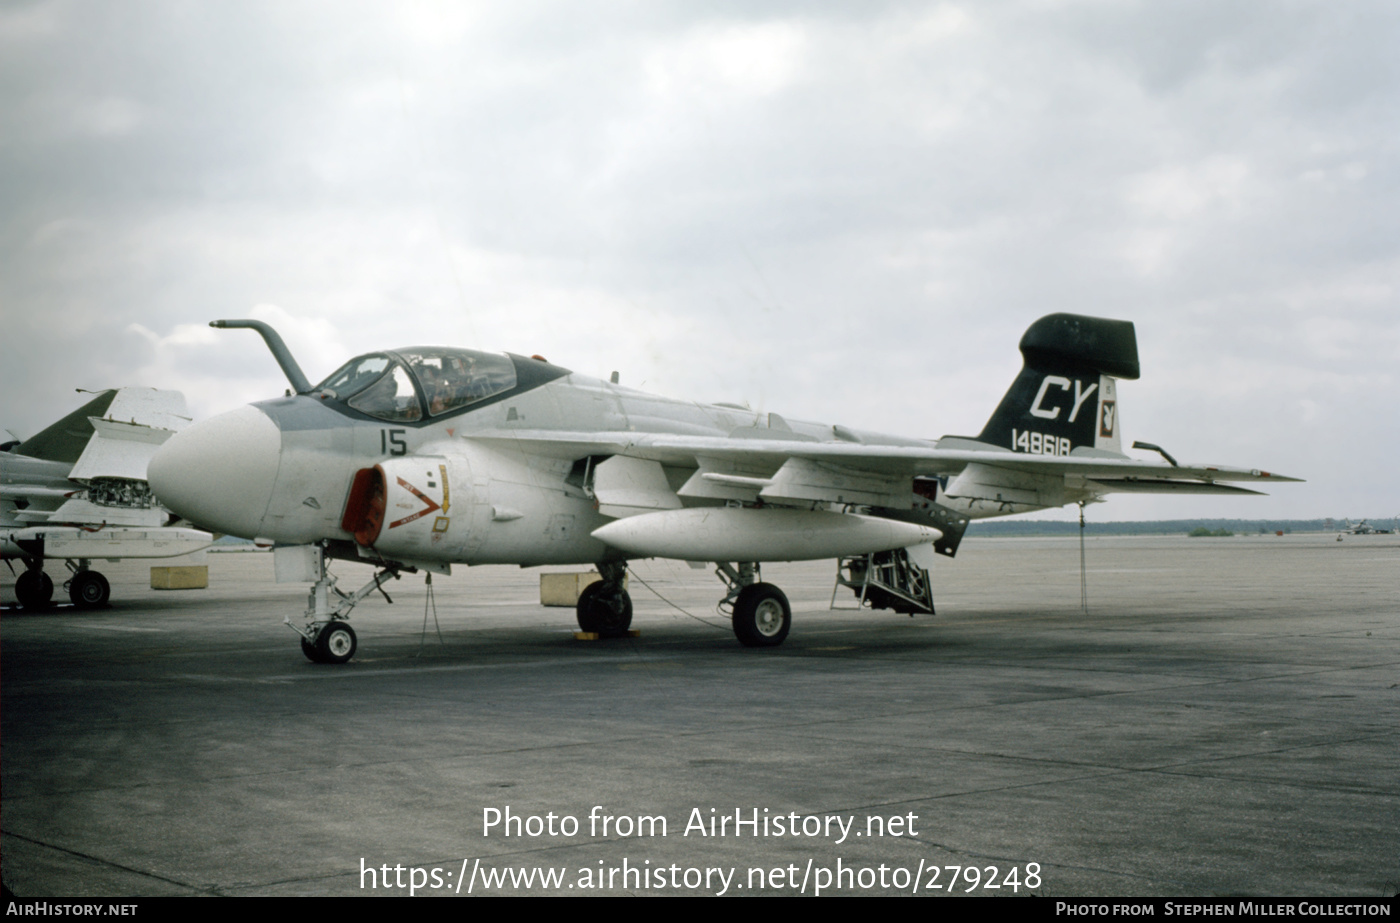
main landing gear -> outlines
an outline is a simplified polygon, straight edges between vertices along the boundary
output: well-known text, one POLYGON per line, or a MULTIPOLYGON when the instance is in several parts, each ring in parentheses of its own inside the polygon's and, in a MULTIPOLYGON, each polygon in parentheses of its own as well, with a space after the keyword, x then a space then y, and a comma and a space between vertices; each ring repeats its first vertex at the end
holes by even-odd
MULTIPOLYGON (((79 559, 76 564, 72 561, 64 562, 73 575, 64 585, 73 606, 82 609, 95 608, 105 605, 110 597, 110 583, 101 573, 89 569, 87 559, 79 559)), ((24 609, 42 609, 48 607, 52 601, 55 590, 53 579, 43 571, 43 558, 26 559, 26 570, 16 578, 15 591, 17 600, 24 609)))
POLYGON ((353 657, 357 649, 357 635, 348 623, 349 613, 359 601, 377 590, 392 602, 381 587, 387 578, 400 579, 399 568, 387 566, 376 572, 372 579, 354 593, 345 593, 336 586, 336 578, 328 572, 323 547, 311 546, 318 578, 309 593, 305 627, 299 628, 288 618, 283 621, 301 636, 301 648, 304 655, 314 663, 343 664, 353 657))
POLYGON ((110 585, 105 576, 98 572, 89 569, 87 559, 80 559, 76 565, 71 561, 65 562, 73 575, 66 584, 70 599, 77 608, 95 608, 105 605, 110 597, 110 585))
POLYGON ((741 644, 751 647, 773 647, 782 644, 791 628, 791 607, 784 593, 775 585, 761 582, 760 566, 755 563, 740 563, 736 567, 726 562, 716 562, 717 574, 730 589, 719 605, 720 609, 731 613, 734 634, 741 644))
POLYGON ((632 603, 624 584, 626 569, 625 562, 598 563, 597 567, 602 579, 588 585, 580 594, 576 610, 579 627, 583 631, 597 634, 603 637, 620 637, 625 635, 630 627, 633 611, 632 603))
MULTIPOLYGON (((759 564, 717 562, 717 575, 727 584, 728 592, 719 605, 720 610, 731 615, 733 630, 740 643, 752 647, 769 647, 781 645, 791 628, 791 607, 784 593, 774 585, 761 582, 759 564)), ((624 636, 630 627, 633 611, 631 599, 624 585, 626 566, 623 561, 597 564, 602 579, 587 586, 580 594, 577 605, 577 618, 580 629, 606 637, 624 636)))
POLYGON ((48 606, 53 596, 54 586, 52 579, 42 570, 42 562, 37 560, 26 561, 26 570, 17 577, 15 585, 16 598, 24 609, 40 609, 48 606))

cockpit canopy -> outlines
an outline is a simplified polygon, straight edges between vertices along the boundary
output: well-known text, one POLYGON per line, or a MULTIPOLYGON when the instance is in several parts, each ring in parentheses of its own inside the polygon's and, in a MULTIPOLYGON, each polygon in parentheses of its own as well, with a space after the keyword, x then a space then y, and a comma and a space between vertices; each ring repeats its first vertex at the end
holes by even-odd
POLYGON ((365 355, 351 360, 314 388, 312 393, 328 399, 345 401, 351 408, 381 420, 392 422, 413 422, 454 412, 516 387, 517 375, 514 362, 507 355, 438 347, 414 347, 406 349, 365 355))

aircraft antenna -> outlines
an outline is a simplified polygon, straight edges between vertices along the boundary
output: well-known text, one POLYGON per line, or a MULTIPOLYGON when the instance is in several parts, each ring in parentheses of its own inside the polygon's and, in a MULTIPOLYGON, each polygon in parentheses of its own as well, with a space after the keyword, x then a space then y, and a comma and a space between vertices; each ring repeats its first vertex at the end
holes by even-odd
POLYGON ((1086 526, 1085 515, 1085 501, 1079 501, 1079 532, 1081 579, 1081 606, 1083 613, 1087 615, 1087 585, 1085 539, 1085 530, 1086 526))
POLYGON ((422 655, 426 641, 426 632, 429 608, 431 606, 433 621, 439 642, 445 646, 445 642, 442 637, 435 604, 435 596, 432 583, 432 572, 425 572, 425 583, 426 589, 424 618, 419 651, 413 655, 416 659, 422 655))
POLYGON ((633 568, 627 567, 627 573, 631 579, 635 580, 654 594, 663 602, 685 615, 708 626, 717 628, 725 631, 730 630, 728 626, 717 624, 693 613, 671 601, 640 577, 633 568))

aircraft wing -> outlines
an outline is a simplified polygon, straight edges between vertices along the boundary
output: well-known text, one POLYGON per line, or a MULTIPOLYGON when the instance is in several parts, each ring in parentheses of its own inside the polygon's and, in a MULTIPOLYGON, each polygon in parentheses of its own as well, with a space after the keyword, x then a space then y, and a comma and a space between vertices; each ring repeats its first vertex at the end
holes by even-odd
POLYGON ((157 528, 168 518, 155 502, 145 483, 147 462, 165 440, 188 421, 183 395, 178 392, 134 387, 104 391, 76 411, 15 448, 5 461, 15 472, 0 491, 6 501, 20 501, 7 517, 20 524, 64 523, 157 528))
POLYGON ((1064 505, 1066 492, 1094 495, 1116 492, 1153 493, 1257 493, 1229 482, 1293 482, 1299 479, 1261 470, 1212 465, 1174 465, 1103 453, 1040 455, 1011 451, 960 439, 942 440, 961 444, 951 449, 933 444, 870 444, 862 442, 690 436, 665 434, 506 431, 476 434, 472 438, 534 453, 558 457, 611 456, 698 470, 675 494, 681 497, 837 502, 896 507, 907 507, 914 477, 949 478, 944 495, 969 499, 1044 506, 1064 505))

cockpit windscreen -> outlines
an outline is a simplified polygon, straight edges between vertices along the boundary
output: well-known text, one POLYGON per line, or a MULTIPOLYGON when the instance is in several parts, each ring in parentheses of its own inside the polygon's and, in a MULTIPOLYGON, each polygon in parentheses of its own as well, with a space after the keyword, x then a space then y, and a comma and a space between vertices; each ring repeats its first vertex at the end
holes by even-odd
POLYGON ((355 358, 333 373, 312 390, 316 392, 330 392, 329 396, 333 398, 349 398, 377 379, 388 367, 391 360, 386 356, 379 353, 355 358))
POLYGON ((515 364, 506 355, 445 348, 421 348, 399 351, 398 355, 407 361, 422 390, 431 416, 438 416, 475 403, 515 387, 517 383, 515 364))
POLYGON ((323 398, 345 401, 352 408, 378 419, 397 422, 413 422, 423 419, 425 410, 428 416, 441 416, 510 390, 518 384, 514 362, 506 355, 437 347, 414 347, 385 354, 371 354, 352 359, 312 390, 323 398))
POLYGON ((348 401, 349 405, 357 410, 383 420, 397 422, 414 422, 422 418, 422 409, 408 374, 401 365, 395 363, 389 372, 372 385, 348 401))

